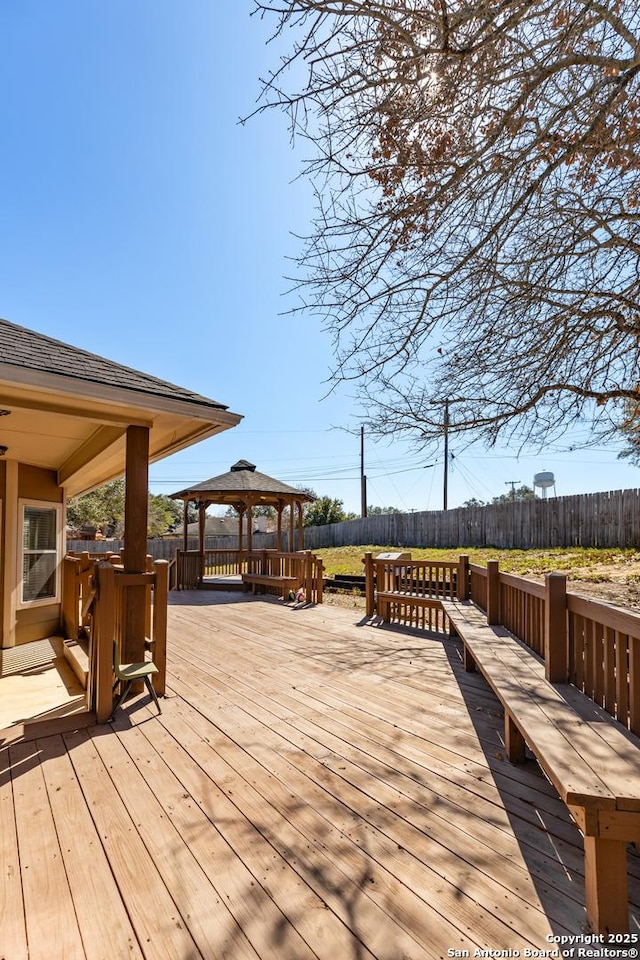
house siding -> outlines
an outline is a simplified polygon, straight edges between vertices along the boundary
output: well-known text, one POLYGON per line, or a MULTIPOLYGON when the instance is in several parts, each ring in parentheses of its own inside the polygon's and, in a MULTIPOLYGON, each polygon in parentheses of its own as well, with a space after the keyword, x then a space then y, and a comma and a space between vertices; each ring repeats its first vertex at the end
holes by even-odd
MULTIPOLYGON (((12 526, 7 522, 8 512, 12 511, 11 519, 15 525, 20 499, 32 501, 60 504, 64 502, 64 492, 58 485, 55 471, 48 470, 22 463, 18 464, 17 479, 17 499, 13 496, 10 503, 6 495, 6 462, 0 462, 0 492, 3 510, 2 539, 2 567, 3 587, 0 599, 0 622, 4 622, 3 611, 11 590, 20 590, 18 565, 15 550, 6 542, 5 534, 12 526)), ((3 637, 2 646, 22 644, 60 634, 61 605, 59 601, 15 610, 14 634, 12 638, 3 637)), ((21 531, 18 529, 18 553, 20 549, 21 531)))

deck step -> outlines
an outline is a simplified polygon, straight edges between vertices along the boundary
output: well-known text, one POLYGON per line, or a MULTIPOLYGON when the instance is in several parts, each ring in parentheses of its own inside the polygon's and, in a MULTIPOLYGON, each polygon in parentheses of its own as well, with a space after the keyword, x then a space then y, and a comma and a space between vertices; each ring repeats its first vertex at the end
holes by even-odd
POLYGON ((89 665, 88 646, 87 642, 82 640, 75 640, 67 639, 63 645, 63 653, 65 658, 74 672, 84 689, 86 689, 88 684, 89 665))

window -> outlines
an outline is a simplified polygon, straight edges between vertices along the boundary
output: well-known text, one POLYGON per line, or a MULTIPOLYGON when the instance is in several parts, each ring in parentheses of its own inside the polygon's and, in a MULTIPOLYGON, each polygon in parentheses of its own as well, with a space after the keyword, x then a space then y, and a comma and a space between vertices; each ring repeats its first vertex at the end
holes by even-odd
POLYGON ((60 558, 61 506, 46 503, 21 503, 22 517, 22 542, 21 575, 22 587, 21 600, 23 604, 38 602, 50 602, 59 599, 59 581, 58 570, 60 558))

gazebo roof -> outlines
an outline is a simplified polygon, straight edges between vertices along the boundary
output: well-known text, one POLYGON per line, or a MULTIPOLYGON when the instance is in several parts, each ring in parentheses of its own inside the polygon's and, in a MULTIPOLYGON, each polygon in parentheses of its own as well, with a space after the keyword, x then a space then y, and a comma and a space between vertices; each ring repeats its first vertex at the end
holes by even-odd
POLYGON ((291 486, 257 471, 255 465, 245 460, 240 460, 226 473, 194 485, 188 487, 183 490, 170 495, 172 499, 195 499, 220 503, 231 503, 240 502, 253 496, 262 503, 276 503, 280 501, 313 501, 314 497, 297 488, 291 486))

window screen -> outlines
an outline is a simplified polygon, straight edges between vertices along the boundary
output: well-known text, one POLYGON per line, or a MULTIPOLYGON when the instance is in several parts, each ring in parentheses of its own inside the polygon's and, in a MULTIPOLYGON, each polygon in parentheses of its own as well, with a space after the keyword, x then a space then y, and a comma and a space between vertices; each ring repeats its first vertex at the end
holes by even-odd
POLYGON ((56 597, 57 577, 57 509, 25 505, 23 517, 23 580, 22 601, 26 602, 56 597))

